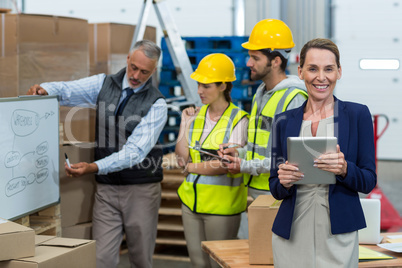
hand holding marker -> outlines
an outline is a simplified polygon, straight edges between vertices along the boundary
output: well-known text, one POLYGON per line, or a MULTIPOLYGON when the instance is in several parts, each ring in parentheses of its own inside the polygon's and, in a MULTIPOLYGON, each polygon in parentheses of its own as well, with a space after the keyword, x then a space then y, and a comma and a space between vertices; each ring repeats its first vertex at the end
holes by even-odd
POLYGON ((69 168, 71 168, 71 166, 67 155, 65 152, 65 156, 66 162, 69 168))
POLYGON ((223 147, 223 150, 230 148, 236 148, 240 145, 234 144, 230 144, 230 145, 223 147))
POLYGON ((225 159, 228 160, 225 156, 236 157, 238 155, 237 150, 238 147, 240 147, 240 145, 231 143, 232 144, 225 144, 225 146, 219 145, 222 146, 218 151, 219 156, 220 156, 225 159), (228 150, 226 149, 230 149, 233 148, 232 150, 228 150), (223 152, 226 151, 225 153, 223 152))

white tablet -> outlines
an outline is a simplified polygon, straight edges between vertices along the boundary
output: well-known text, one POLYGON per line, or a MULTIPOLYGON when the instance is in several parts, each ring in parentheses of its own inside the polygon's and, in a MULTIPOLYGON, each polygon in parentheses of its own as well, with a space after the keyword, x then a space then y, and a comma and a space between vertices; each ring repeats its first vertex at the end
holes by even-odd
POLYGON ((304 174, 304 178, 294 184, 335 184, 336 182, 335 174, 331 172, 325 171, 313 166, 314 164, 314 160, 324 153, 336 152, 337 138, 335 137, 287 137, 288 162, 291 164, 296 164, 301 172, 304 174))

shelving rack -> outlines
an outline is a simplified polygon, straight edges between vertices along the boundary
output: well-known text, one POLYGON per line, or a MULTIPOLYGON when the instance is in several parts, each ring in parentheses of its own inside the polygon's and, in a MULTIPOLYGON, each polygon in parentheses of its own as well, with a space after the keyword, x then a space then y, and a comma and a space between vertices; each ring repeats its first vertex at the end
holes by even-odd
MULTIPOLYGON (((250 80, 250 69, 246 66, 249 56, 248 51, 240 45, 248 40, 248 36, 224 36, 222 37, 182 37, 183 42, 193 70, 195 70, 202 58, 211 53, 223 53, 230 57, 235 64, 237 80, 233 82, 233 87, 231 93, 233 103, 250 113, 252 98, 261 82, 255 82, 250 80)), ((167 101, 181 97, 185 101, 184 93, 179 80, 177 78, 177 73, 171 56, 169 52, 165 38, 162 38, 161 44, 162 54, 162 64, 160 72, 160 79, 159 88, 163 95, 166 97, 167 101)), ((168 153, 174 151, 175 140, 177 140, 180 122, 180 113, 169 110, 168 121, 160 137, 159 142, 164 145, 164 153, 168 153)), ((181 107, 183 110, 186 106, 181 107)), ((193 90, 196 91, 195 87, 193 90)))

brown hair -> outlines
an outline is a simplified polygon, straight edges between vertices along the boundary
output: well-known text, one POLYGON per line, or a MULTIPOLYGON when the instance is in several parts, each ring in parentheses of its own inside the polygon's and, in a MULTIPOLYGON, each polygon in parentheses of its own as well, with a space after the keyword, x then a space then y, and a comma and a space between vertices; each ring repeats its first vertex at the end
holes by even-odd
MULTIPOLYGON (((224 82, 226 84, 226 88, 224 92, 223 91, 225 99, 225 100, 230 103, 232 100, 231 95, 231 91, 233 87, 233 86, 232 82, 224 82)), ((223 82, 215 82, 215 84, 219 87, 223 82)))
POLYGON ((271 61, 278 57, 281 59, 281 63, 280 67, 283 72, 285 72, 288 63, 288 59, 287 59, 280 53, 276 51, 272 51, 269 49, 261 49, 260 52, 268 58, 268 63, 270 67, 270 65, 271 61))
POLYGON ((317 38, 309 41, 304 45, 301 51, 300 56, 300 67, 302 68, 305 62, 306 55, 308 51, 309 50, 313 48, 328 50, 332 52, 335 56, 337 66, 340 67, 340 54, 337 46, 335 43, 328 39, 321 38, 317 38))

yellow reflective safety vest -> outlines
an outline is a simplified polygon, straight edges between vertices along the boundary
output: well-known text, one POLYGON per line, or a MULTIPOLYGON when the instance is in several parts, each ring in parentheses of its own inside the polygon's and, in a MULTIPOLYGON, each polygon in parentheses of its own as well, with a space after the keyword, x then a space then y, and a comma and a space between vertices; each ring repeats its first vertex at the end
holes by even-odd
MULTIPOLYGON (((183 204, 187 206, 193 212, 198 213, 220 215, 233 215, 238 214, 246 210, 247 204, 247 188, 244 183, 242 174, 205 175, 190 173, 178 189, 178 194, 183 204)), ((218 150, 220 144, 228 142, 234 128, 242 118, 249 115, 247 113, 236 106, 232 102, 230 104, 200 147, 205 150, 218 150)), ((209 105, 203 105, 199 113, 190 128, 189 137, 189 145, 194 146, 196 141, 199 141, 204 130, 205 118, 209 105)), ((202 162, 200 152, 190 148, 190 156, 193 163, 198 163, 202 162)))
MULTIPOLYGON (((248 128, 248 136, 246 160, 258 159, 262 160, 267 157, 269 157, 271 153, 272 143, 270 135, 274 116, 279 113, 284 112, 293 98, 298 94, 302 94, 307 98, 307 93, 303 90, 293 87, 289 87, 275 92, 261 110, 258 106, 254 95, 252 110, 250 116, 248 128), (262 111, 258 114, 256 113, 260 110, 262 111)), ((244 183, 249 187, 256 189, 269 191, 269 184, 268 180, 271 173, 262 173, 256 177, 250 174, 243 174, 244 178, 244 183)))

